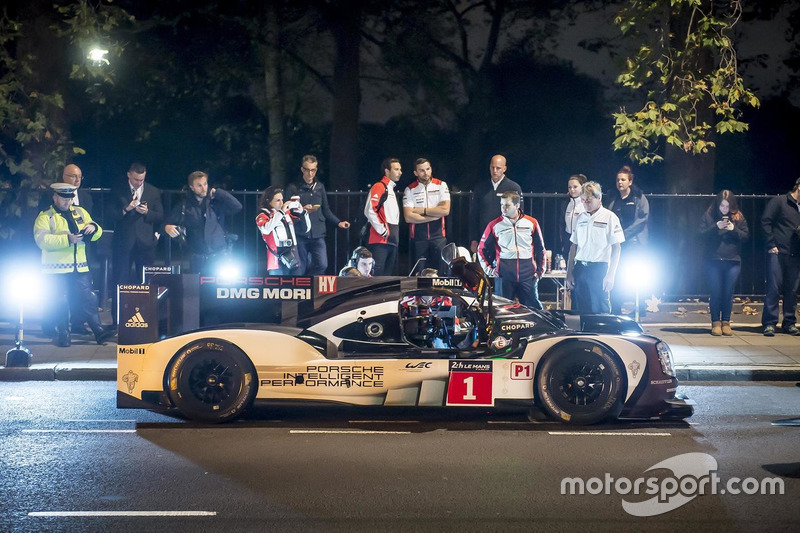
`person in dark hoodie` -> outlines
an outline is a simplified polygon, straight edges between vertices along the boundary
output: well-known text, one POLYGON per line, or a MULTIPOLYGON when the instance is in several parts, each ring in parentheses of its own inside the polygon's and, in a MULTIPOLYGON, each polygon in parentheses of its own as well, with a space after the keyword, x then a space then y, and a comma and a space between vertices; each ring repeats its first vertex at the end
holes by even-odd
POLYGON ((195 171, 190 174, 187 181, 189 188, 185 198, 176 205, 168 217, 164 226, 164 232, 172 238, 183 236, 191 252, 190 273, 207 273, 216 263, 227 255, 228 249, 225 226, 225 218, 241 211, 243 205, 228 192, 221 189, 209 188, 207 174, 201 171, 195 171))
MULTIPOLYGON (((649 203, 646 197, 634 183, 634 175, 630 167, 625 165, 618 171, 616 181, 617 193, 608 205, 608 209, 618 216, 623 229, 625 240, 622 244, 621 259, 622 263, 618 271, 627 272, 626 264, 636 260, 636 258, 647 244, 648 235, 649 203)), ((630 290, 623 283, 617 282, 610 296, 611 302, 612 314, 621 314, 623 302, 628 299, 632 299, 630 290)), ((640 304, 640 315, 644 315, 645 309, 642 301, 640 304)))
POLYGON ((762 315, 763 335, 774 336, 778 321, 779 295, 783 293, 783 319, 781 328, 785 333, 795 336, 800 335, 800 330, 796 324, 797 291, 800 283, 800 207, 797 202, 800 198, 800 179, 798 177, 790 193, 773 198, 768 202, 761 219, 761 225, 766 238, 767 262, 766 295, 762 315))
POLYGON ((715 336, 732 336, 730 324, 733 301, 733 292, 741 271, 741 243, 749 239, 749 232, 747 222, 738 208, 736 197, 730 190, 722 190, 702 216, 699 230, 705 244, 705 257, 710 296, 710 308, 712 325, 711 334, 715 336))

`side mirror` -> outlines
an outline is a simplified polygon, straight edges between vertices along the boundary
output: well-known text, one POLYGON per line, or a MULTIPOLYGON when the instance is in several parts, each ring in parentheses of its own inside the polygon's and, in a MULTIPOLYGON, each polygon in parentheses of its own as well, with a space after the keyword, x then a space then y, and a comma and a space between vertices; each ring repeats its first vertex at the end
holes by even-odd
POLYGON ((457 247, 455 243, 448 243, 442 250, 441 256, 443 261, 449 266, 458 256, 458 252, 457 247))

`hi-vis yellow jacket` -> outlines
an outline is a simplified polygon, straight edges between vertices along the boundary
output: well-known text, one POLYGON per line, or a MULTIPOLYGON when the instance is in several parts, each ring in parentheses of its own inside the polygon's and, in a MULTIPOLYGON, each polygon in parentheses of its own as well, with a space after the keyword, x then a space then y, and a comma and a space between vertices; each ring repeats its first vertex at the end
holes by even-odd
MULTIPOLYGON (((86 245, 82 242, 71 244, 68 237, 70 232, 67 221, 61 213, 57 211, 52 207, 39 213, 34 224, 34 238, 37 245, 42 251, 42 273, 58 273, 85 272, 89 271, 86 255, 86 245)), ((98 228, 91 236, 91 241, 97 241, 102 234, 102 228, 94 221, 86 210, 79 206, 70 206, 69 213, 75 221, 79 230, 91 223, 98 228)))

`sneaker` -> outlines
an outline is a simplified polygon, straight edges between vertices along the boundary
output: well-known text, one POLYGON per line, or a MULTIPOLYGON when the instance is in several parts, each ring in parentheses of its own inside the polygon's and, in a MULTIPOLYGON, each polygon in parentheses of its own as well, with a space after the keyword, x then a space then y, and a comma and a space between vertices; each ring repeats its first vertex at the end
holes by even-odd
POLYGON ((800 328, 799 328, 794 324, 791 325, 787 327, 782 328, 784 333, 794 336, 796 336, 800 335, 800 328))
POLYGON ((763 335, 769 337, 773 337, 775 334, 775 327, 773 326, 766 326, 763 331, 763 335))

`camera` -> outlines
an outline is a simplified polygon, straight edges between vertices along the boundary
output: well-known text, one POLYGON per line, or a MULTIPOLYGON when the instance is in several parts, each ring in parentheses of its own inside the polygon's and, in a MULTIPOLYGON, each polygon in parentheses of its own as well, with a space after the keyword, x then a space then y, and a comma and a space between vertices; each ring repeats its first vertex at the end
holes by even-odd
POLYGON ((294 244, 292 240, 278 240, 276 243, 278 247, 292 247, 294 244))

